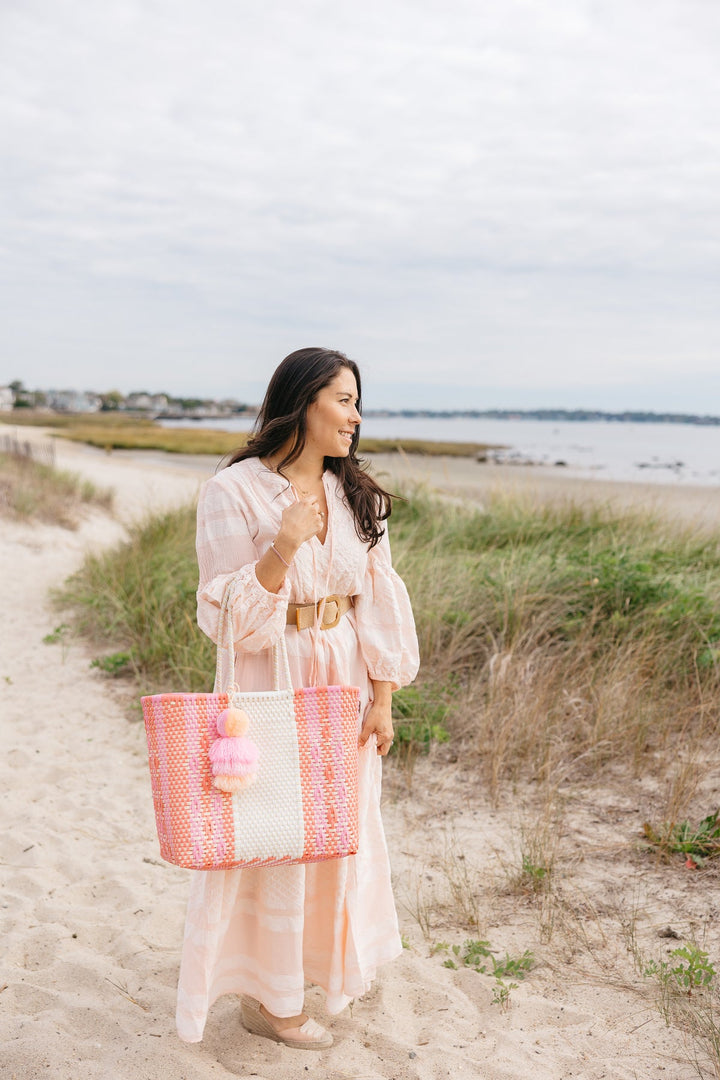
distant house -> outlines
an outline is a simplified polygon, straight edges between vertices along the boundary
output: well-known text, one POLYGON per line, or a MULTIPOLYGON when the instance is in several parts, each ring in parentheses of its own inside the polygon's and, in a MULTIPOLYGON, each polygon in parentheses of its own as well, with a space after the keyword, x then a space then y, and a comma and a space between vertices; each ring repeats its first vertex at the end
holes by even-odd
POLYGON ((91 413, 100 411, 102 404, 101 396, 88 392, 82 392, 71 390, 47 390, 46 397, 48 406, 58 412, 91 413))
POLYGON ((163 394, 156 394, 152 395, 145 392, 138 392, 127 395, 123 407, 128 410, 141 411, 145 411, 155 413, 164 413, 168 411, 169 403, 167 395, 163 394))
POLYGON ((202 417, 220 417, 224 415, 224 411, 216 402, 208 401, 200 408, 194 411, 195 415, 202 417))
POLYGON ((220 417, 227 415, 227 410, 222 409, 219 404, 211 400, 203 400, 192 403, 188 400, 181 400, 175 402, 175 411, 188 418, 197 419, 220 417))
POLYGON ((14 394, 10 387, 5 386, 0 388, 0 411, 8 411, 12 410, 14 403, 14 394))
POLYGON ((231 398, 221 400, 217 403, 220 410, 223 414, 231 414, 248 415, 253 416, 257 414, 258 410, 257 406, 250 406, 235 399, 231 398))

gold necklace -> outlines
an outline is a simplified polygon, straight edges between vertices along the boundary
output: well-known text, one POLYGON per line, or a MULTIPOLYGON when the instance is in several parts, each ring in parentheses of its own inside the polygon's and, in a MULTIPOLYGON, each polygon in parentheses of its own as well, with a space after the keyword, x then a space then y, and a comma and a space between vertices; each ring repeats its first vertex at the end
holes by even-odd
MULTIPOLYGON (((300 492, 301 495, 306 496, 310 495, 311 491, 302 488, 297 481, 293 480, 292 476, 285 474, 287 478, 292 485, 296 490, 300 492)), ((322 475, 317 481, 318 485, 322 485, 323 481, 322 475)))
MULTIPOLYGON (((277 467, 271 465, 267 466, 277 475, 281 476, 291 484, 301 495, 306 497, 310 495, 311 491, 305 489, 300 486, 298 482, 294 480, 292 476, 287 473, 280 472, 277 467)), ((323 486, 323 476, 321 475, 317 481, 318 485, 323 486)))
POLYGON ((301 495, 306 497, 312 494, 310 490, 307 490, 300 487, 293 481, 291 480, 292 485, 301 495))

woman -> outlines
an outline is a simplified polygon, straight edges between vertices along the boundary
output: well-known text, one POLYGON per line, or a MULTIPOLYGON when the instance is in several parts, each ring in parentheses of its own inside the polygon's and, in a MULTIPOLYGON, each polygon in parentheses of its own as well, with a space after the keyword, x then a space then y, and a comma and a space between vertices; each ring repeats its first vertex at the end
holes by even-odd
POLYGON ((191 890, 179 982, 177 1025, 182 1040, 200 1041, 209 1006, 222 993, 242 994, 242 1018, 248 1030, 294 1047, 322 1049, 332 1045, 332 1036, 303 1012, 305 979, 325 989, 327 1011, 333 1015, 369 989, 378 967, 401 952, 380 808, 381 761, 392 744, 391 693, 413 680, 418 668, 417 639, 406 589, 392 568, 384 520, 390 515, 390 497, 359 465, 356 455, 361 417, 360 378, 357 366, 340 352, 310 347, 289 355, 273 374, 252 438, 227 467, 203 486, 198 509, 198 624, 215 641, 219 608, 227 579, 241 571, 233 613, 237 657, 235 679, 241 690, 271 688, 270 645, 285 633, 293 685, 340 684, 360 686, 362 727, 359 736, 359 849, 355 856, 321 863, 195 873, 191 890))

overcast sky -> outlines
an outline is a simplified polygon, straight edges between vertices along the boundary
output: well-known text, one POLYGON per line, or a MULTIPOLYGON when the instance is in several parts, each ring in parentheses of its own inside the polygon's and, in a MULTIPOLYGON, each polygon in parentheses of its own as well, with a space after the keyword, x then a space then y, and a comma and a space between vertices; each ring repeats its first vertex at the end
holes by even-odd
POLYGON ((0 126, 4 148, 1 229, 0 382, 20 377, 27 386, 142 389, 257 399, 276 362, 297 347, 319 344, 342 349, 361 363, 368 405, 568 405, 720 411, 720 4, 715 0, 107 0, 0 0, 0 126))

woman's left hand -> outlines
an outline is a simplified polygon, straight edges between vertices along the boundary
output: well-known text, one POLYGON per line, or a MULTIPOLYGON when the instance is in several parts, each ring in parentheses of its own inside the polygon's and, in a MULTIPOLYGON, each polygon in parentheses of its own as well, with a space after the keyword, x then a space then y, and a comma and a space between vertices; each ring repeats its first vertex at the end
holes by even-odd
POLYGON ((392 746, 394 733, 391 714, 391 699, 387 701, 376 700, 370 704, 363 723, 359 739, 359 748, 363 749, 371 735, 375 734, 377 742, 377 753, 382 756, 386 756, 392 746))

